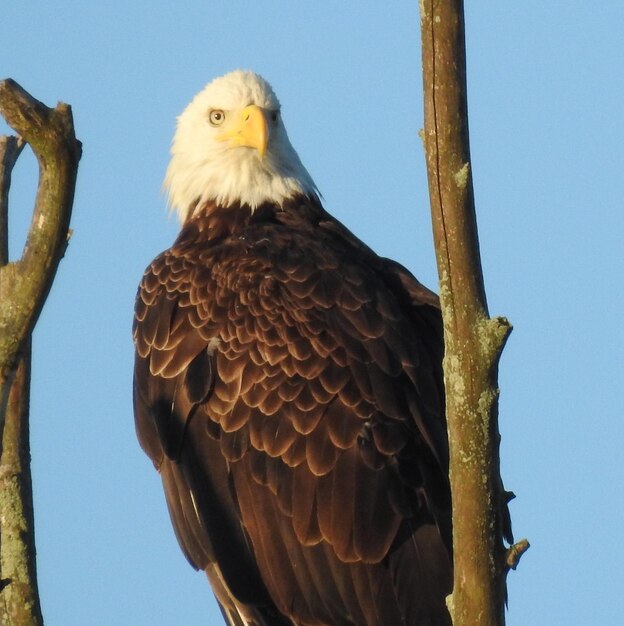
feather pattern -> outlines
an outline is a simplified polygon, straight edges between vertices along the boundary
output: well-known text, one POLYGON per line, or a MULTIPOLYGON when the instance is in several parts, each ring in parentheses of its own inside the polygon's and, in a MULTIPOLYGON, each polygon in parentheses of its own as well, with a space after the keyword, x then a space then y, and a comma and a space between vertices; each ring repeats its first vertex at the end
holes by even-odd
POLYGON ((266 203, 254 208, 204 203, 186 222, 175 244, 148 267, 138 291, 134 324, 136 355, 134 392, 136 424, 140 442, 161 473, 172 521, 180 544, 191 564, 207 572, 229 624, 337 624, 368 626, 387 624, 445 626, 451 623, 443 600, 451 590, 450 505, 441 367, 443 345, 438 300, 399 265, 378 257, 322 209, 315 197, 299 195, 279 205, 266 203))

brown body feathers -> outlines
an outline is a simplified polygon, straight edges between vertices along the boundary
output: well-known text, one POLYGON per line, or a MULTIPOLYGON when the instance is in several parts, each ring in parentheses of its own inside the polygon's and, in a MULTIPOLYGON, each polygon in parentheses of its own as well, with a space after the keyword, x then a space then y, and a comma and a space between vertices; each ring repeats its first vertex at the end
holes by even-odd
POLYGON ((267 203, 257 208, 203 205, 187 220, 175 244, 150 264, 138 290, 134 328, 136 355, 134 394, 136 422, 140 442, 161 474, 176 535, 190 563, 207 573, 229 624, 335 626, 450 626, 444 598, 451 592, 450 501, 442 373, 443 337, 437 298, 414 279, 404 268, 375 254, 321 208, 317 200, 300 195, 279 206, 267 203))

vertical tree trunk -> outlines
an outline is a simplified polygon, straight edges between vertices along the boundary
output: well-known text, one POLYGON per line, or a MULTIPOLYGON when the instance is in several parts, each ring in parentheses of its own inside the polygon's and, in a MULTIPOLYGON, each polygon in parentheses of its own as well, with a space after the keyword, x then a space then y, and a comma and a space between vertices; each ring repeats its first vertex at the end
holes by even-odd
POLYGON ((30 342, 27 342, 9 392, 2 437, 2 453, 0 465, 0 510, 2 514, 0 545, 0 555, 2 595, 4 601, 0 606, 0 616, 4 613, 2 624, 36 625, 43 624, 36 575, 36 560, 29 437, 30 342))
POLYGON ((450 452, 450 473, 453 507, 454 587, 449 606, 455 626, 504 626, 505 580, 508 552, 502 539, 512 540, 507 511, 507 496, 502 487, 499 465, 498 394, 497 374, 499 357, 511 328, 506 318, 489 318, 480 260, 470 161, 466 88, 466 72, 463 4, 461 0, 421 0, 421 26, 425 116, 424 139, 445 340, 444 368, 450 452))

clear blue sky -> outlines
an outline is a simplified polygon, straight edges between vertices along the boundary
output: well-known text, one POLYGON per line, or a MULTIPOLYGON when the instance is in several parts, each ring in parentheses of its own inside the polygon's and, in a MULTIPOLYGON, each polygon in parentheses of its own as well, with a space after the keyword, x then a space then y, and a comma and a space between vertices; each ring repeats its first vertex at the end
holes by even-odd
MULTIPOLYGON (((145 265, 172 241, 178 228, 160 192, 175 118, 194 94, 213 77, 238 67, 258 70, 275 86, 292 141, 325 197, 325 206, 379 253, 398 259, 430 286, 436 285, 422 148, 417 133, 422 124, 418 2, 146 2, 22 2, 4 0, 1 9, 0 77, 11 76, 47 105, 62 100, 73 105, 77 134, 84 144, 72 224, 74 234, 34 337, 32 428, 39 578, 47 626, 161 626, 221 624, 206 581, 186 564, 171 531, 159 479, 135 441, 131 404, 132 348, 130 331, 135 290, 145 265)), ((624 613, 621 566, 624 560, 622 499, 624 302, 623 131, 624 3, 618 1, 550 3, 530 0, 523 2, 467 2, 470 115, 473 166, 483 262, 491 313, 508 315, 515 327, 500 365, 503 478, 518 497, 512 505, 515 533, 529 538, 533 546, 509 581, 508 626, 618 626, 624 613)), ((32 155, 21 157, 12 195, 13 257, 19 253, 37 182, 32 155)))

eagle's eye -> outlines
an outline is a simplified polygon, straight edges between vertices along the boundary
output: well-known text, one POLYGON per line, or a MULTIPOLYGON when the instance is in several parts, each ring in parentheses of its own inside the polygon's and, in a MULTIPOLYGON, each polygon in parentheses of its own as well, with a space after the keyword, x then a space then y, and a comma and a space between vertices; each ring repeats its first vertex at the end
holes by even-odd
POLYGON ((270 115, 272 122, 276 123, 279 117, 279 112, 277 111, 271 111, 270 115))
POLYGON ((222 124, 225 119, 225 113, 221 110, 216 109, 210 111, 209 116, 209 121, 212 126, 218 126, 222 124))

